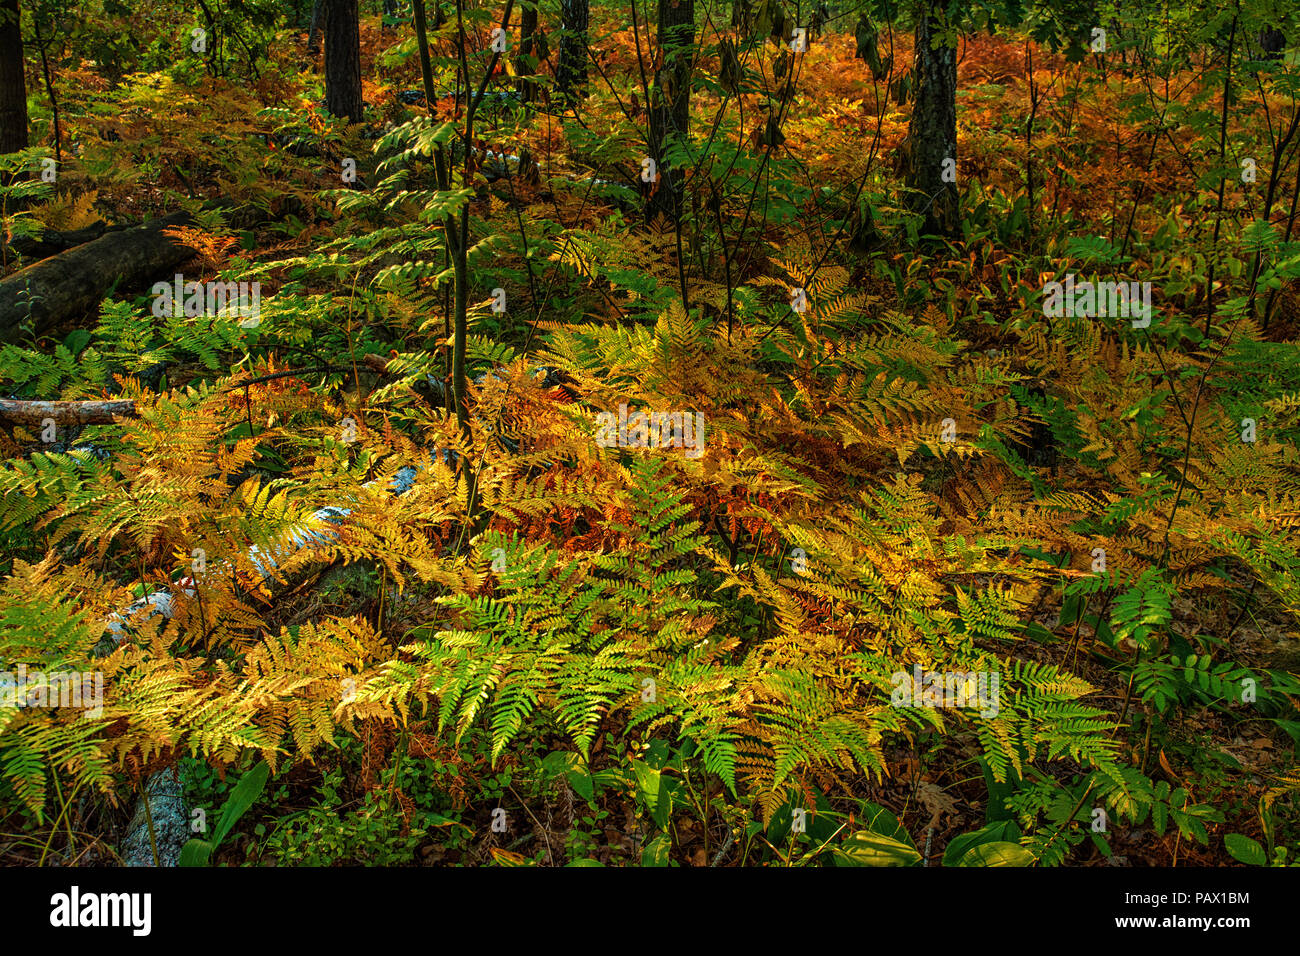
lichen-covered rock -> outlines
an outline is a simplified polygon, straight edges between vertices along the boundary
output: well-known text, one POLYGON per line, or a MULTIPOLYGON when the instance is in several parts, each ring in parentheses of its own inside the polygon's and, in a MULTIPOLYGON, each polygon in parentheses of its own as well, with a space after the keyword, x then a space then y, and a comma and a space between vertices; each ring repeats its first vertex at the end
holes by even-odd
POLYGON ((126 866, 155 866, 153 846, 156 841, 158 855, 157 864, 163 866, 174 866, 178 864, 181 848, 190 837, 188 816, 183 802, 180 782, 174 771, 166 770, 154 774, 145 782, 144 795, 137 803, 121 848, 121 854, 126 866), (150 817, 152 821, 154 841, 150 839, 150 817), (148 801, 148 813, 146 813, 146 797, 148 801))

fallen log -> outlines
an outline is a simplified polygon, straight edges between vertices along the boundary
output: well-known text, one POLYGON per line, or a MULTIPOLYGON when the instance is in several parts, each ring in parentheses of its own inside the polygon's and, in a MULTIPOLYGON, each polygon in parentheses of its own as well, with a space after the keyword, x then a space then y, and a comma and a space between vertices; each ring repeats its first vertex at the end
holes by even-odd
POLYGON ((137 414, 134 400, 115 399, 111 400, 66 401, 14 400, 0 400, 0 421, 18 424, 41 425, 48 419, 59 425, 111 424, 115 417, 133 417, 137 414))
POLYGON ((14 342, 25 333, 42 335, 63 323, 95 310, 110 288, 135 289, 192 257, 196 251, 167 234, 164 230, 193 223, 189 213, 180 211, 150 221, 142 225, 110 233, 33 264, 0 281, 0 341, 14 342))
POLYGON ((80 229, 68 231, 47 230, 39 235, 19 236, 11 240, 5 250, 6 262, 11 262, 20 257, 30 262, 41 260, 94 240, 109 232, 116 232, 129 227, 125 226, 109 226, 101 221, 80 229))

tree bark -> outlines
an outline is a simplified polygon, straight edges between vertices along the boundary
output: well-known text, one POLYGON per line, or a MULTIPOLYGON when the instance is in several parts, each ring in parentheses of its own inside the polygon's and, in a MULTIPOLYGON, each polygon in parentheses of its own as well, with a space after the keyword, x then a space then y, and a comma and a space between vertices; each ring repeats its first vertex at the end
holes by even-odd
POLYGON ((307 49, 309 55, 314 56, 320 52, 320 37, 323 14, 324 0, 314 0, 311 16, 307 49))
POLYGON ((566 105, 572 105, 583 97, 587 79, 589 0, 561 0, 561 26, 562 30, 556 75, 558 92, 566 105))
POLYGON ((362 122, 364 108, 362 99, 358 0, 325 0, 325 79, 327 111, 337 117, 345 117, 352 123, 362 122))
POLYGON ((650 211, 652 216, 660 213, 676 221, 680 215, 682 199, 682 177, 672 168, 666 154, 673 142, 686 142, 689 125, 689 110, 694 49, 694 0, 661 0, 658 15, 658 41, 663 57, 663 66, 656 78, 658 93, 650 111, 651 150, 660 176, 658 187, 651 196, 650 211))
POLYGON ((906 183, 910 190, 907 200, 910 209, 924 216, 923 233, 951 238, 960 233, 960 212, 956 178, 957 145, 956 124, 957 49, 941 39, 948 25, 944 0, 925 0, 916 23, 914 70, 915 90, 914 105, 909 127, 909 155, 906 183))
POLYGON ((27 148, 29 143, 23 48, 18 0, 0 0, 0 154, 8 154, 27 148))
POLYGON ((1286 46, 1285 34, 1279 29, 1273 26, 1269 26, 1261 29, 1258 40, 1263 54, 1263 59, 1272 60, 1282 60, 1286 46))
POLYGON ((532 64, 528 62, 527 58, 539 56, 537 40, 538 28, 538 11, 536 3, 526 3, 521 5, 521 17, 520 42, 514 64, 515 73, 519 77, 518 88, 522 102, 531 102, 536 99, 537 86, 530 78, 535 72, 532 64))
POLYGON ((41 425, 46 419, 52 419, 56 425, 112 424, 115 417, 136 417, 135 400, 47 401, 12 400, 0 399, 0 420, 12 424, 41 425))
POLYGON ((413 0, 413 20, 416 34, 419 59, 426 104, 431 116, 435 115, 436 101, 434 86, 432 78, 431 61, 427 33, 427 20, 424 0, 413 0))
POLYGON ((750 19, 750 9, 751 5, 749 0, 734 0, 732 7, 730 23, 731 27, 737 29, 745 29, 749 23, 750 19))
POLYGON ((120 231, 107 225, 101 221, 78 230, 66 231, 47 230, 37 235, 17 236, 4 247, 0 259, 6 267, 14 259, 20 256, 28 259, 29 263, 55 255, 98 238, 110 231, 120 231))

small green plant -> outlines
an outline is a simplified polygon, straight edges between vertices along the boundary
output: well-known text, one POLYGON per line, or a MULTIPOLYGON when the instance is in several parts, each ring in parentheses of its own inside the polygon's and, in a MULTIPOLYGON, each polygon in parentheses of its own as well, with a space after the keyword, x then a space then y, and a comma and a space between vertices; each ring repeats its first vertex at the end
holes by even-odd
POLYGON ((207 866, 221 843, 238 821, 256 801, 263 791, 269 779, 271 767, 263 760, 244 775, 233 789, 223 805, 216 829, 209 840, 191 839, 182 847, 179 866, 207 866))
POLYGON ((427 828, 413 826, 404 833, 402 815, 379 796, 368 794, 363 807, 353 812, 340 815, 338 807, 318 806, 287 819, 266 841, 263 858, 277 865, 312 866, 329 866, 353 864, 384 866, 407 865, 413 862, 416 850, 426 838, 427 828))
MULTIPOLYGON (((907 831, 891 812, 874 804, 865 804, 864 809, 866 827, 851 834, 832 849, 832 858, 837 866, 913 866, 922 862, 922 856, 907 831)), ((1019 843, 1021 831, 1013 821, 999 819, 975 831, 961 835, 950 841, 942 859, 942 866, 967 867, 1019 867, 1035 865, 1035 855, 1019 843)))

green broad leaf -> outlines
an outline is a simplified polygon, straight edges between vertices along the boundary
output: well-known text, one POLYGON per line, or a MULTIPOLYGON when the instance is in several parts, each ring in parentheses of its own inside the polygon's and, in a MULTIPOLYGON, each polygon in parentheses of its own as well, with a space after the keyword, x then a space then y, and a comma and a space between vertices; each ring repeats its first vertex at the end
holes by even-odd
POLYGON ((261 761, 253 768, 242 776, 227 798, 222 810, 212 841, 213 847, 218 846, 242 816, 256 801, 263 791, 270 776, 270 767, 265 761, 261 761))
POLYGON ((1006 780, 1002 782, 997 781, 993 769, 987 760, 979 759, 989 797, 986 812, 987 822, 1006 821, 1012 819, 1014 813, 1006 807, 1006 800, 1020 788, 1020 780, 1013 767, 1006 770, 1006 780))
POLYGON ((643 761, 632 760, 639 798, 646 807, 656 825, 663 829, 667 829, 671 807, 671 798, 665 787, 661 772, 653 769, 643 761))
POLYGON ((1093 626, 1096 637, 1110 647, 1115 648, 1118 643, 1110 625, 1105 619, 1098 616, 1089 615, 1085 622, 1093 626))
POLYGON ((179 858, 178 865, 182 867, 202 867, 209 866, 211 858, 215 850, 214 842, 196 839, 191 839, 182 846, 179 858))
POLYGON ((569 785, 576 793, 589 803, 594 799, 595 789, 595 783, 590 774, 583 770, 574 770, 568 771, 567 778, 569 785))
POLYGON ((967 867, 1025 867, 1035 864, 1035 858, 1031 852, 1018 844, 1002 841, 995 841, 974 846, 962 856, 956 866, 967 867))
POLYGON ((895 866, 913 866, 921 860, 921 855, 912 845, 872 831, 862 830, 853 834, 837 847, 833 848, 833 858, 838 866, 886 867, 895 866))
POLYGON ((894 841, 915 849, 914 844, 908 832, 891 812, 878 804, 864 801, 862 817, 865 831, 875 833, 889 838, 894 841))
POLYGON ((1072 594, 1064 599, 1059 616, 1062 626, 1071 626, 1076 624, 1083 611, 1084 603, 1083 596, 1076 594, 1072 594))
POLYGON ((604 864, 594 859, 584 858, 567 863, 565 867, 604 867, 604 864))
POLYGON ((670 861, 671 841, 667 833, 660 833, 646 843, 642 850, 641 863, 642 867, 669 867, 670 861))
POLYGON ((1052 632, 1042 625, 1035 622, 1029 622, 1025 628, 1025 636, 1037 642, 1045 644, 1051 644, 1056 643, 1058 639, 1052 632))
POLYGON ((989 824, 975 831, 957 836, 950 841, 945 851, 942 862, 942 866, 959 866, 963 857, 975 847, 994 842, 1005 842, 1014 843, 1021 836, 1019 826, 1013 820, 1000 820, 989 824))
POLYGON ((1225 848, 1230 855, 1239 862, 1249 865, 1262 866, 1267 863, 1267 858, 1264 850, 1260 843, 1249 837, 1242 834, 1233 833, 1225 835, 1224 840, 1225 848))
POLYGON ((77 329, 68 334, 63 343, 71 355, 76 356, 91 342, 92 335, 89 330, 81 329, 77 329))

